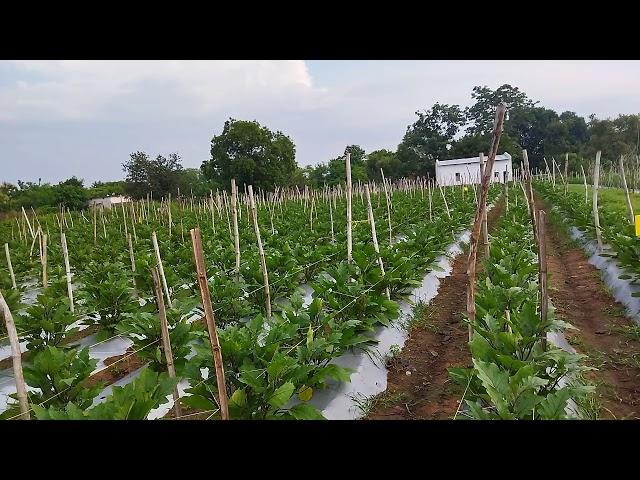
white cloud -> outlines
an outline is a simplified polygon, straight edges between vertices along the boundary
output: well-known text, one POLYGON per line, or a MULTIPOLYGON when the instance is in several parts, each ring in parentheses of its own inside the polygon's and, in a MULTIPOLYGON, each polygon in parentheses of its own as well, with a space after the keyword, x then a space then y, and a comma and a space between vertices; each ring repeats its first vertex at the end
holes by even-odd
POLYGON ((119 120, 123 121, 152 119, 159 114, 168 117, 196 117, 233 108, 251 101, 267 104, 287 99, 289 105, 303 108, 318 100, 323 94, 322 89, 315 89, 304 61, 130 61, 26 61, 10 62, 18 75, 37 79, 17 79, 14 83, 0 87, 0 102, 3 106, 3 118, 15 121, 98 120, 119 120))

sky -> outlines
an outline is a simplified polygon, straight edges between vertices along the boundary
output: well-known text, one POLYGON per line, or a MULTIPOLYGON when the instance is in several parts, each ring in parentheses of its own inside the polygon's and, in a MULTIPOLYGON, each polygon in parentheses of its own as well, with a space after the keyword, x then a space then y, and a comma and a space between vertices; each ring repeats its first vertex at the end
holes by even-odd
POLYGON ((0 61, 0 182, 37 181, 56 183, 75 175, 87 183, 123 179, 122 163, 138 149, 152 156, 179 153, 184 167, 198 167, 209 158, 211 136, 220 134, 227 118, 253 120, 290 136, 296 146, 296 160, 301 166, 323 162, 342 154, 346 145, 358 144, 368 152, 382 148, 396 150, 407 128, 416 118, 414 111, 428 109, 436 102, 470 106, 472 87, 479 85, 495 89, 506 83, 521 89, 532 99, 559 113, 568 109, 586 117, 593 113, 602 118, 640 112, 640 61, 441 61, 353 61, 349 60, 229 61, 0 61))

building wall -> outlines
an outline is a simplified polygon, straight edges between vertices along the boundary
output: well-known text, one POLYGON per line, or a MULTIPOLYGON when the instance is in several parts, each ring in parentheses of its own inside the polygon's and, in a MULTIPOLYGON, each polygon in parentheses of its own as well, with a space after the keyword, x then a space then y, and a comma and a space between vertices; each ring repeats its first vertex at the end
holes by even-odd
MULTIPOLYGON (((468 184, 480 184, 480 167, 479 163, 470 163, 468 164, 446 165, 436 165, 436 181, 438 185, 445 186, 468 184)), ((497 182, 504 183, 504 172, 507 172, 507 180, 511 181, 513 178, 511 159, 501 159, 495 161, 492 173, 491 182, 497 182), (496 172, 498 175, 496 178, 496 172)))
POLYGON ((102 206, 109 209, 112 205, 129 202, 131 201, 130 198, 122 196, 115 197, 97 198, 89 200, 89 206, 102 206))

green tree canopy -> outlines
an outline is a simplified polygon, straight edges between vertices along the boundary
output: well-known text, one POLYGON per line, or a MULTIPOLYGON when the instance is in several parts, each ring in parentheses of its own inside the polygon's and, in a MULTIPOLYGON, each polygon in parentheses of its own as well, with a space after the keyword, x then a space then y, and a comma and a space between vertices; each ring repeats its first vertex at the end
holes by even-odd
POLYGON ((154 159, 150 159, 148 155, 144 152, 138 151, 130 155, 130 159, 122 165, 126 174, 126 184, 125 189, 127 194, 137 199, 144 198, 148 194, 153 194, 154 198, 161 198, 171 194, 175 195, 180 185, 180 176, 182 169, 180 158, 177 153, 170 154, 168 158, 159 155, 154 159))
POLYGON ((436 103, 430 110, 416 113, 418 120, 408 127, 403 139, 397 149, 397 157, 402 165, 401 176, 425 176, 429 174, 433 176, 435 171, 435 159, 446 158, 449 149, 452 144, 457 133, 465 124, 465 117, 459 105, 450 105, 436 103))
POLYGON ((267 128, 262 126, 256 121, 236 120, 231 118, 225 122, 222 133, 213 137, 211 141, 211 159, 202 163, 201 169, 206 179, 217 182, 230 189, 230 179, 235 178, 238 185, 246 184, 266 190, 273 190, 276 185, 290 185, 297 167, 295 159, 295 146, 290 138, 279 131, 274 133, 267 128))

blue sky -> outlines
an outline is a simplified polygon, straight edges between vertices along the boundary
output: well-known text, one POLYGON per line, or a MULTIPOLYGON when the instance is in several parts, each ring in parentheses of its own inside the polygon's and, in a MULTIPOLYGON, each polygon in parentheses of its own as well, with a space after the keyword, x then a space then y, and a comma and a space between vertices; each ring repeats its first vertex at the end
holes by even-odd
POLYGON ((571 110, 585 116, 594 113, 600 117, 640 112, 640 61, 203 61, 128 61, 0 61, 0 181, 28 180, 57 182, 75 175, 88 182, 123 178, 121 165, 132 151, 143 150, 152 155, 178 152, 185 167, 198 167, 209 155, 210 137, 220 132, 226 118, 255 119, 273 130, 280 130, 292 137, 297 149, 297 162, 302 165, 314 164, 340 155, 347 144, 359 144, 368 151, 383 148, 396 149, 408 125, 414 121, 416 110, 428 108, 436 102, 470 105, 472 86, 485 85, 494 88, 506 83, 520 87, 533 99, 557 111, 571 110))

